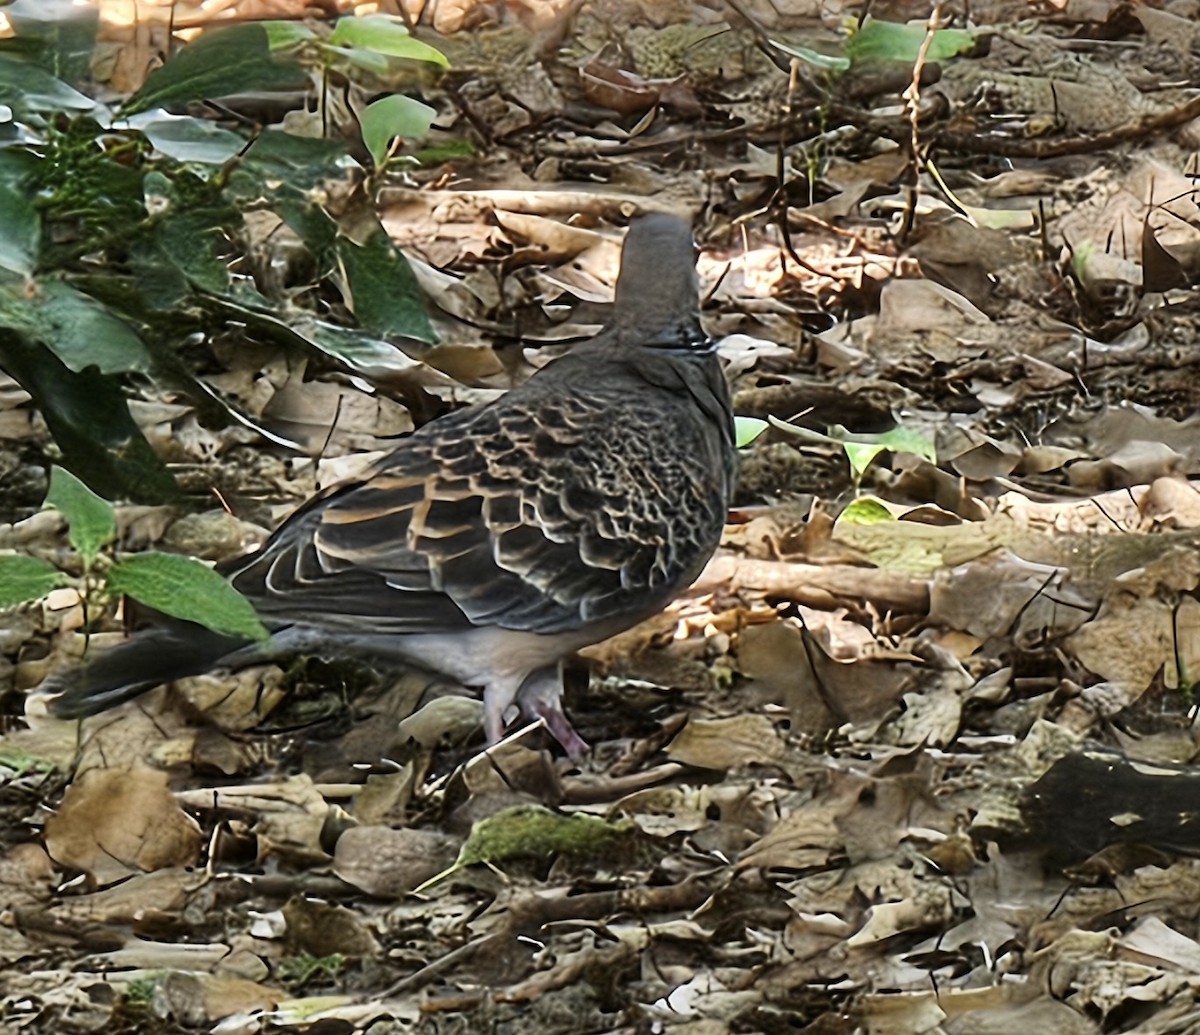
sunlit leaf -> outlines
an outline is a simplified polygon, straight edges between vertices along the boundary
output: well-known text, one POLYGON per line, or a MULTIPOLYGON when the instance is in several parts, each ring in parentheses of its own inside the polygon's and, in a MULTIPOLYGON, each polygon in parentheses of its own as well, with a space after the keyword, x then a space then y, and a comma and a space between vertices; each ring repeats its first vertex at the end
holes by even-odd
POLYGON ((174 617, 198 623, 218 633, 260 640, 270 636, 252 606, 222 575, 198 561, 179 555, 153 552, 125 556, 108 570, 108 587, 112 592, 125 594, 146 605, 174 617))
POLYGON ((872 497, 866 496, 854 500, 842 510, 839 520, 858 525, 873 525, 892 521, 896 519, 887 507, 880 501, 872 497))
POLYGON ((180 162, 194 162, 199 164, 222 165, 246 147, 246 139, 217 125, 213 121, 186 116, 176 116, 160 110, 141 114, 129 120, 130 125, 141 130, 157 151, 180 162))
POLYGON ((427 133, 437 113, 434 108, 403 95, 392 95, 369 104, 360 114, 360 122, 364 141, 376 165, 382 165, 386 158, 391 141, 395 138, 417 138, 427 133))
MULTIPOLYGON (((868 61, 893 61, 907 63, 915 62, 928 32, 925 23, 897 23, 870 18, 848 38, 845 52, 853 64, 868 61)), ((974 49, 980 39, 975 32, 959 29, 935 29, 926 57, 929 62, 941 62, 974 49)))
POLYGON ((747 447, 771 426, 768 421, 757 418, 742 416, 735 416, 735 428, 736 444, 738 448, 747 447))
POLYGON ((0 559, 0 610, 44 597, 66 581, 64 574, 46 561, 26 555, 2 555, 0 559))
POLYGON ((374 15, 363 17, 346 16, 339 19, 329 39, 331 46, 361 48, 390 56, 433 63, 445 67, 449 65, 447 58, 435 48, 411 36, 402 20, 392 16, 374 15))
POLYGON ((59 510, 68 522, 70 542, 82 556, 86 566, 90 567, 100 549, 116 536, 116 523, 114 510, 109 502, 96 494, 74 475, 58 466, 53 466, 46 504, 59 510))
POLYGON ((826 55, 806 47, 792 45, 773 39, 770 42, 771 46, 788 55, 796 58, 820 70, 831 72, 842 72, 848 69, 851 63, 848 57, 826 55))

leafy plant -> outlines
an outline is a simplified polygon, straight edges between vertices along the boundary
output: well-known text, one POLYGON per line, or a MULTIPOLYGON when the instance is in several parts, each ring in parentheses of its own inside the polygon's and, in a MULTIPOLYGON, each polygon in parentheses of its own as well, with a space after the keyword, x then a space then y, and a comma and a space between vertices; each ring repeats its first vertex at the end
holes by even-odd
POLYGON ((74 586, 86 600, 100 602, 114 595, 125 594, 147 606, 173 616, 198 623, 218 632, 262 640, 269 635, 251 605, 225 578, 201 562, 179 555, 148 552, 113 558, 104 551, 116 537, 117 527, 113 507, 63 468, 53 468, 46 504, 60 510, 68 523, 69 540, 82 561, 82 577, 73 578, 48 561, 25 555, 0 555, 0 608, 40 599, 60 586, 74 586))
POLYGON ((847 457, 854 483, 858 485, 874 460, 884 452, 907 452, 936 463, 936 447, 932 438, 925 432, 900 425, 884 433, 869 435, 853 435, 840 426, 835 426, 824 434, 771 417, 768 421, 770 425, 795 437, 815 442, 832 443, 841 446, 847 457))
MULTIPOLYGON (((926 22, 901 23, 867 17, 860 25, 852 22, 840 54, 825 54, 811 48, 776 40, 771 41, 772 46, 788 56, 796 58, 816 71, 835 77, 881 63, 898 63, 913 65, 929 32, 926 22)), ((983 34, 972 30, 942 28, 934 30, 926 58, 930 61, 946 61, 969 53, 979 46, 983 34)))
POLYGON ((16 35, 0 42, 0 103, 13 111, 0 147, 0 367, 21 383, 44 416, 65 466, 102 496, 160 503, 178 494, 172 477, 132 420, 125 399, 125 385, 147 377, 191 396, 207 422, 250 422, 196 376, 180 346, 243 325, 246 336, 306 353, 364 375, 410 362, 385 338, 434 341, 414 274, 375 217, 371 194, 394 161, 394 140, 419 138, 429 130, 434 111, 389 87, 405 69, 445 67, 446 59, 391 17, 342 18, 332 27, 273 21, 214 28, 173 55, 116 111, 79 91, 95 41, 95 12, 52 0, 46 15, 42 0, 18 0, 4 9, 16 35), (246 215, 267 212, 279 219, 313 257, 306 309, 260 282, 247 256, 254 241, 246 215), (222 124, 164 108, 249 92, 297 90, 316 98, 315 111, 296 111, 277 128, 222 124), (330 97, 349 98, 349 110, 334 110, 330 97))
POLYGON ((936 451, 933 441, 928 435, 914 429, 899 426, 879 435, 847 437, 835 436, 842 444, 851 468, 851 474, 856 485, 860 483, 870 465, 883 452, 907 452, 936 463, 936 451))
POLYGON ((279 978, 288 988, 294 992, 315 982, 327 982, 339 978, 346 968, 348 961, 345 955, 337 952, 320 958, 307 952, 302 952, 296 955, 279 960, 276 966, 276 971, 279 978))

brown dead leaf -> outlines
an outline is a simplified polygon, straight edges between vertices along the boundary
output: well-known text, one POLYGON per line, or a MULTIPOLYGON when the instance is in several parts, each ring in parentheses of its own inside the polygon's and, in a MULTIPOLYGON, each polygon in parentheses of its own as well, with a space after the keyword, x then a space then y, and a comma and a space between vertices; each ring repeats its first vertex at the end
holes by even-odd
POLYGON ((667 748, 667 755, 673 761, 706 769, 725 770, 751 765, 768 765, 779 762, 784 754, 784 745, 770 719, 763 715, 748 714, 722 719, 690 721, 667 748))
POLYGON ((54 915, 79 923, 104 923, 127 924, 160 916, 172 916, 184 907, 189 896, 208 878, 186 867, 169 867, 149 873, 137 874, 107 888, 61 900, 53 908, 54 915))
POLYGON ((1133 928, 1124 934, 1118 943, 1120 958, 1136 963, 1165 968, 1191 974, 1200 973, 1200 943, 1170 927, 1159 918, 1154 916, 1140 918, 1133 928))
POLYGON ((260 845, 260 857, 273 853, 311 861, 324 861, 329 857, 321 846, 321 833, 334 808, 327 802, 308 775, 301 774, 268 783, 193 789, 181 792, 176 796, 179 801, 197 808, 226 808, 260 813, 255 829, 260 845))
POLYGON ((580 77, 584 96, 590 103, 623 114, 645 111, 660 104, 674 108, 682 115, 699 116, 704 110, 683 76, 667 79, 648 79, 605 62, 597 55, 589 59, 580 69, 580 77))
POLYGON ((282 912, 287 925, 286 940, 291 947, 319 958, 337 954, 355 957, 374 957, 380 954, 380 946, 374 934, 354 911, 341 906, 318 901, 302 896, 295 896, 284 905, 282 912))
POLYGON ((1067 640, 1067 648, 1088 670, 1106 679, 1140 691, 1146 689, 1161 670, 1167 687, 1179 686, 1178 660, 1189 674, 1200 671, 1200 603, 1186 596, 1176 608, 1156 598, 1111 601, 1097 618, 1084 625, 1067 640))
POLYGON ((105 883, 139 871, 152 871, 196 862, 203 839, 198 826, 177 804, 167 787, 167 774, 137 765, 129 768, 91 769, 81 775, 68 789, 60 808, 47 821, 44 835, 48 852, 59 865, 87 872, 96 883, 105 883))
POLYGON ((179 1024, 190 1027, 206 1026, 219 1019, 247 1011, 272 1009, 287 997, 285 993, 254 982, 227 975, 175 971, 167 974, 155 989, 155 1001, 159 1008, 175 1018, 179 1024))
POLYGON ((882 903, 869 907, 863 926, 845 941, 848 948, 864 948, 876 945, 899 935, 941 928, 953 913, 953 893, 949 884, 927 881, 921 883, 916 896, 901 901, 882 903))
POLYGON ((33 843, 25 843, 12 846, 0 858, 0 888, 8 908, 31 906, 46 901, 55 882, 55 871, 53 862, 41 846, 33 843))
POLYGON ((435 831, 412 829, 395 829, 379 826, 363 826, 347 830, 338 840, 334 855, 334 871, 345 881, 376 897, 400 899, 424 882, 453 864, 459 848, 457 840, 435 831))

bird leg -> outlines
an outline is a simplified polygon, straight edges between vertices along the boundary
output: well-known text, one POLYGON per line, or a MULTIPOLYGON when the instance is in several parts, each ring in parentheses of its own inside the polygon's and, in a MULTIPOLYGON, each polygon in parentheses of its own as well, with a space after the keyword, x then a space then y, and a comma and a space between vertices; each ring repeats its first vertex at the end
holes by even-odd
POLYGON ((502 682, 493 682, 486 685, 483 696, 484 712, 484 727, 486 739, 489 745, 494 745, 502 739, 506 723, 506 714, 516 698, 520 684, 506 680, 502 682))
POLYGON ((560 663, 537 670, 530 674, 520 686, 516 699, 523 715, 530 719, 540 718, 552 735, 564 749, 569 757, 576 760, 585 756, 590 747, 575 730, 562 709, 561 699, 563 688, 562 668, 560 663))

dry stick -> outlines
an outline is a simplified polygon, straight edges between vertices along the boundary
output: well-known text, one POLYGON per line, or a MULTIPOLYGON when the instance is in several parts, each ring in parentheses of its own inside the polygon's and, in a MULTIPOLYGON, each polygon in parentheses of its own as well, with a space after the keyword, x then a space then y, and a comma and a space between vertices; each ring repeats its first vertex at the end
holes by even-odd
POLYGON ((926 31, 913 66, 911 83, 903 93, 909 124, 909 145, 910 151, 908 167, 910 179, 899 235, 900 242, 906 242, 913 229, 919 185, 920 163, 920 132, 919 125, 921 90, 920 80, 935 33, 941 25, 941 0, 932 7, 927 24, 926 31))
POLYGON ((718 554, 708 564, 689 592, 698 594, 728 588, 733 592, 748 592, 784 598, 816 608, 830 610, 840 603, 854 604, 870 600, 881 608, 912 613, 926 613, 929 607, 930 580, 885 570, 844 564, 812 565, 795 562, 758 560, 729 554, 718 554))
MULTIPOLYGON (((1172 129, 1200 117, 1200 97, 1195 97, 1173 109, 1139 117, 1092 137, 1077 136, 1055 140, 1038 140, 1018 139, 983 133, 964 133, 947 130, 933 131, 929 145, 954 151, 1014 158, 1051 158, 1110 149, 1122 143, 1138 140, 1162 131, 1172 129)), ((826 107, 826 114, 836 124, 853 126, 863 132, 901 143, 907 142, 911 136, 908 121, 879 117, 866 110, 837 102, 830 102, 826 107)))
POLYGON ((960 151, 1006 157, 1048 158, 1107 150, 1119 144, 1140 139, 1158 132, 1174 128, 1200 117, 1200 97, 1195 97, 1177 107, 1132 119, 1092 137, 1077 136, 1058 140, 1036 140, 1016 139, 979 134, 944 132, 937 134, 938 146, 960 151))
POLYGON ((536 892, 524 893, 509 905, 508 913, 499 929, 471 940, 394 983, 378 995, 377 999, 385 999, 419 988, 430 979, 473 957, 490 944, 498 949, 524 931, 540 929, 550 923, 583 919, 598 920, 621 913, 640 914, 697 908, 707 901, 725 878, 726 868, 708 874, 692 876, 670 886, 636 887, 610 892, 600 892, 571 895, 561 893, 556 897, 536 892))
MULTIPOLYGON (((787 256, 800 267, 818 277, 826 276, 799 256, 793 244, 790 234, 784 158, 785 148, 784 132, 791 123, 799 75, 799 59, 793 57, 790 62, 789 81, 784 110, 784 126, 779 138, 777 156, 777 182, 775 196, 768 205, 768 209, 777 208, 776 220, 787 256)), ((813 165, 810 161, 808 169, 809 205, 813 203, 813 165)), ((782 263, 785 273, 787 263, 782 263)))
POLYGON ((725 0, 726 5, 734 11, 738 18, 751 32, 755 38, 755 44, 780 71, 788 71, 790 62, 785 64, 784 56, 773 43, 771 35, 765 27, 748 9, 740 0, 725 0))

